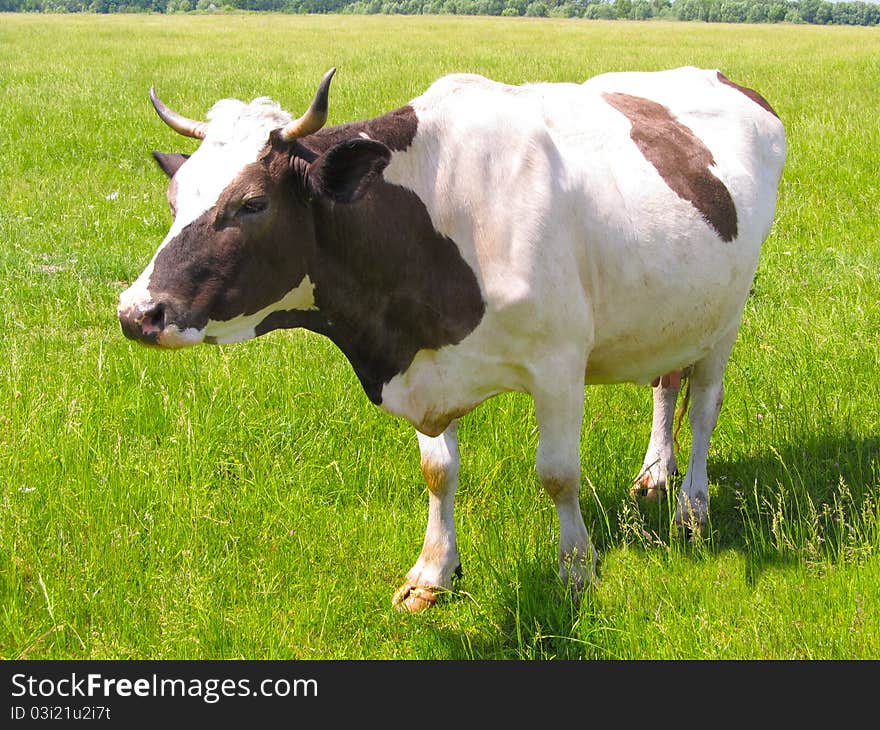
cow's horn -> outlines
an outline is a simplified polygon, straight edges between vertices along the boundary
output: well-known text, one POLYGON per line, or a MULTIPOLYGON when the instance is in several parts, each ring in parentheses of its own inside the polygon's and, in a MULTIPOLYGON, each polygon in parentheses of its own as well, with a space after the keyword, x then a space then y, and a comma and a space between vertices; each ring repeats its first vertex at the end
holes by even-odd
POLYGON ((289 141, 312 134, 322 128, 327 121, 328 113, 328 96, 330 83, 336 69, 332 68, 324 74, 314 98, 308 110, 299 118, 286 125, 281 131, 281 136, 285 141, 289 141))
POLYGON ((204 139, 207 131, 207 123, 186 118, 166 106, 156 95, 155 88, 151 85, 149 93, 150 99, 159 117, 172 129, 182 135, 198 139, 204 139))

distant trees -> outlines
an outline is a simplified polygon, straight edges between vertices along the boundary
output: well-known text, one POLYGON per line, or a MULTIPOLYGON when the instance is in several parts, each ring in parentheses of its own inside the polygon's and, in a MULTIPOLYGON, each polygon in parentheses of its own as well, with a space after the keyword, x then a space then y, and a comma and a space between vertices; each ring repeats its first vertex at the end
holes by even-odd
POLYGON ((175 13, 182 12, 215 12, 227 10, 270 11, 294 13, 421 14, 488 15, 565 18, 647 20, 654 18, 686 21, 732 23, 794 23, 874 26, 880 24, 880 5, 860 0, 833 2, 826 0, 0 0, 0 12, 90 12, 94 13, 137 12, 175 13))

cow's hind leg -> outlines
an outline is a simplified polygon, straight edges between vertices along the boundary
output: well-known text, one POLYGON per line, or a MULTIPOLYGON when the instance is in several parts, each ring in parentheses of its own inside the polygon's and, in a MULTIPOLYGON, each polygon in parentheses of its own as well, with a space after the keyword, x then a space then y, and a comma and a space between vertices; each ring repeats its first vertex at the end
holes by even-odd
POLYGON ((428 488, 429 504, 427 528, 421 553, 416 563, 408 573, 404 584, 397 591, 392 600, 393 605, 400 610, 419 611, 436 603, 439 592, 450 588, 453 575, 460 570, 460 562, 457 548, 454 518, 454 499, 457 486, 459 469, 459 454, 457 438, 457 421, 453 421, 439 437, 429 437, 417 431, 421 457, 421 469, 428 488))
POLYGON ((553 389, 538 388, 533 390, 539 433, 539 442, 536 458, 536 468, 543 487, 554 502, 559 519, 560 535, 558 555, 560 579, 576 592, 595 578, 596 554, 583 520, 579 501, 580 479, 580 439, 583 416, 584 394, 583 376, 553 379, 553 389))
POLYGON ((717 422, 724 395, 723 375, 736 334, 736 330, 726 337, 705 357, 694 364, 690 376, 690 404, 689 419, 692 435, 692 442, 688 467, 679 495, 675 520, 677 524, 693 532, 700 532, 705 528, 709 509, 707 463, 709 442, 717 422))
POLYGON ((674 447, 674 437, 673 428, 675 407, 681 384, 680 373, 674 373, 659 379, 653 389, 653 411, 651 435, 642 467, 631 489, 632 496, 644 495, 647 499, 655 499, 665 492, 669 477, 677 472, 677 466, 674 447))

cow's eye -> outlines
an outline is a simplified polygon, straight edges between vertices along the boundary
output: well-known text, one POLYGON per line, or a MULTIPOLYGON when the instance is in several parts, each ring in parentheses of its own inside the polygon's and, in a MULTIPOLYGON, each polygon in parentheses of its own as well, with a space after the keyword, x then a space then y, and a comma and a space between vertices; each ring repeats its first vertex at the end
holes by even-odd
POLYGON ((268 204, 267 198, 260 196, 255 196, 242 201, 239 212, 243 214, 250 214, 262 212, 267 208, 268 204))

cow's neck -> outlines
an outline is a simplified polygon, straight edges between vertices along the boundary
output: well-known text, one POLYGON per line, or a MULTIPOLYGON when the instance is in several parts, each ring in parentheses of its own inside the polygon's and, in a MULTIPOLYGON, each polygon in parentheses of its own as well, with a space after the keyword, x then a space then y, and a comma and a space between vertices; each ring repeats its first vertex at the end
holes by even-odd
MULTIPOLYGON (((371 401, 381 403, 383 386, 397 374, 405 372, 420 349, 436 349, 459 342, 478 325, 485 307, 477 279, 452 240, 436 232, 426 208, 414 192, 379 179, 364 197, 352 204, 342 205, 319 200, 312 205, 318 253, 310 276, 315 285, 316 311, 280 312, 270 316, 259 329, 258 334, 280 327, 303 327, 327 336, 338 346, 350 362, 371 401)), ((335 143, 364 136, 381 142, 394 152, 409 148, 417 128, 417 119, 411 107, 403 107, 378 118, 325 129, 310 138, 308 145, 320 154, 335 143)))
POLYGON ((435 231, 425 208, 417 196, 405 188, 378 181, 363 199, 350 205, 314 204, 317 254, 309 276, 313 281, 316 310, 304 311, 291 310, 273 313, 257 329, 257 335, 279 328, 302 327, 327 336, 341 349, 351 364, 369 398, 379 405, 383 386, 396 375, 406 371, 418 351, 457 344, 479 324, 485 308, 477 278, 461 256, 454 242, 435 231))
POLYGON ((397 374, 405 372, 420 349, 436 349, 459 342, 477 326, 485 309, 477 277, 461 256, 454 242, 435 231, 427 211, 414 192, 379 180, 362 200, 350 205, 317 204, 315 208, 315 223, 318 239, 315 278, 315 303, 327 322, 325 334, 346 354, 372 402, 380 403, 382 387, 397 374))

